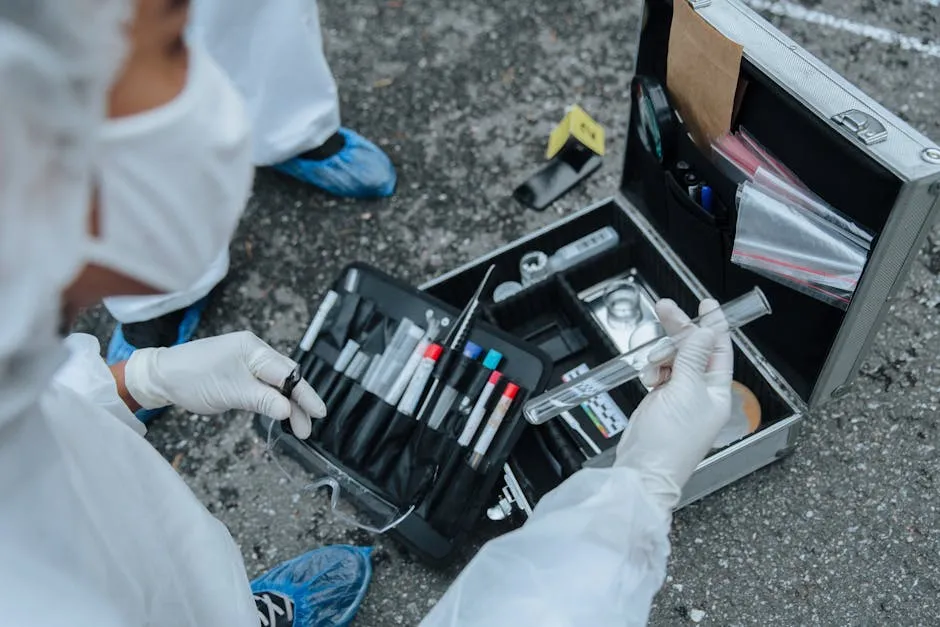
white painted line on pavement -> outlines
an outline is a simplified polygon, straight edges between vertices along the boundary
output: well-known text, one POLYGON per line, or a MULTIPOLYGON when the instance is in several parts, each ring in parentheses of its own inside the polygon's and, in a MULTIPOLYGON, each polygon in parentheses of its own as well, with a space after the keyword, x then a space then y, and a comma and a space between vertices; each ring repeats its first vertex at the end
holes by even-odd
MULTIPOLYGON (((940 58, 940 42, 925 40, 921 38, 905 35, 889 29, 865 24, 827 14, 820 11, 812 10, 791 2, 779 0, 744 0, 747 4, 756 10, 767 11, 776 15, 839 30, 861 36, 888 45, 898 45, 901 49, 917 52, 926 56, 940 58)), ((920 0, 934 4, 940 5, 940 0, 920 0)))

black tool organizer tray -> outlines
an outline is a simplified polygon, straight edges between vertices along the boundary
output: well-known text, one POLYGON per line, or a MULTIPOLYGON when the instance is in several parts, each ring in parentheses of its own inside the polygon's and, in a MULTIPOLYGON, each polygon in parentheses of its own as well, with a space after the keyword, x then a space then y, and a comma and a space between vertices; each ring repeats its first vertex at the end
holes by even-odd
MULTIPOLYGON (((467 463, 470 447, 460 448, 454 428, 437 431, 402 413, 332 368, 346 339, 361 332, 355 325, 380 318, 386 342, 404 316, 425 329, 427 310, 432 310, 437 318, 448 317, 453 325, 474 289, 457 308, 367 265, 356 263, 347 267, 332 287, 342 297, 332 309, 308 359, 307 378, 328 406, 327 418, 315 422, 313 434, 303 442, 290 433, 290 427, 258 415, 258 428, 273 435, 315 478, 329 476, 338 482, 343 498, 357 509, 357 519, 376 528, 404 516, 388 533, 429 564, 443 564, 478 519, 502 473, 502 467, 526 426, 521 407, 532 393, 544 389, 549 377, 550 360, 538 350, 487 323, 486 307, 468 338, 485 349, 495 349, 504 356, 497 370, 503 375, 490 400, 487 415, 509 381, 520 388, 482 463, 474 470, 467 463), (352 293, 343 287, 351 273, 358 273, 352 293), (354 303, 353 311, 344 313, 344 303, 354 303), (366 308, 375 314, 363 315, 366 308)), ((452 302, 463 297, 453 293, 452 302)))

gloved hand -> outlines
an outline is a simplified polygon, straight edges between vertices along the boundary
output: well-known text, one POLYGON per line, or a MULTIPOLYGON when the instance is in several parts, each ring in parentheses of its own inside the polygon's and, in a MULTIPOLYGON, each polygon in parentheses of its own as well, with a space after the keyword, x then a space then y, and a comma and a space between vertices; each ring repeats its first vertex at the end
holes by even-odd
MULTIPOLYGON (((633 468, 640 474, 644 487, 667 515, 678 505, 682 489, 698 464, 706 455, 719 432, 731 416, 733 352, 727 324, 721 317, 718 324, 696 329, 680 343, 672 366, 658 366, 660 381, 669 378, 644 398, 633 414, 618 446, 615 465, 633 468)), ((672 300, 662 300, 656 304, 656 311, 667 334, 672 337, 692 324, 688 316, 672 300)), ((699 313, 704 314, 718 307, 715 300, 705 300, 700 304, 699 313)), ((649 379, 649 373, 644 373, 644 381, 649 379)))
POLYGON ((276 351, 248 330, 199 340, 168 348, 145 348, 136 350, 127 362, 125 368, 125 385, 131 396, 143 407, 149 409, 174 404, 194 413, 210 415, 233 409, 253 411, 277 420, 289 419, 294 434, 302 440, 311 434, 311 418, 323 418, 326 413, 326 406, 310 385, 302 380, 294 387, 290 401, 278 391, 297 365, 294 361, 276 351))

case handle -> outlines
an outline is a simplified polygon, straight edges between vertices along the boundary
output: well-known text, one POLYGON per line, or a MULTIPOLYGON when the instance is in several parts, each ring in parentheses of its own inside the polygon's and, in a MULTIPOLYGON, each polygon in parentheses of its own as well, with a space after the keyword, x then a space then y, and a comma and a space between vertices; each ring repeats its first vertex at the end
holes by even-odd
POLYGON ((855 134, 856 138, 866 145, 872 145, 883 141, 887 139, 888 132, 883 123, 871 115, 855 109, 852 109, 831 117, 835 122, 844 128, 855 134))

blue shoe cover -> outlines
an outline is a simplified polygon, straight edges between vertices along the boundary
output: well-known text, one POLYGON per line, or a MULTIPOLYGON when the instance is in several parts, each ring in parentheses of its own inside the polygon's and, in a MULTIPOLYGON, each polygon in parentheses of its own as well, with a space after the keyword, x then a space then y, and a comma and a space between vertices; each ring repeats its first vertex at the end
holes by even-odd
POLYGON ((341 127, 338 132, 345 138, 345 146, 335 155, 323 160, 312 160, 295 157, 272 167, 277 170, 339 197, 366 198, 387 197, 394 193, 397 177, 394 167, 385 153, 374 144, 353 131, 341 127))
MULTIPOLYGON (((190 341, 195 334, 208 300, 207 296, 188 307, 184 314, 178 330, 175 346, 190 341)), ((106 358, 106 363, 110 366, 128 359, 137 348, 132 345, 125 339, 123 331, 122 324, 118 323, 109 342, 106 358)), ((142 423, 146 423, 161 415, 168 408, 140 409, 134 414, 142 423)))
MULTIPOLYGON (((179 327, 176 340, 174 345, 182 344, 189 341, 194 336, 209 297, 204 297, 189 307, 185 312, 179 327)), ((137 348, 129 343, 124 337, 122 325, 118 322, 110 340, 106 356, 106 363, 110 366, 116 363, 127 360, 137 348)))
POLYGON ((355 616, 368 588, 372 572, 370 559, 371 547, 335 545, 317 549, 282 563, 251 583, 262 627, 343 627, 349 625, 355 616))

